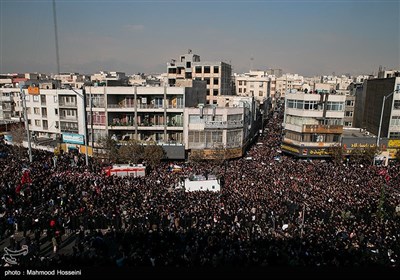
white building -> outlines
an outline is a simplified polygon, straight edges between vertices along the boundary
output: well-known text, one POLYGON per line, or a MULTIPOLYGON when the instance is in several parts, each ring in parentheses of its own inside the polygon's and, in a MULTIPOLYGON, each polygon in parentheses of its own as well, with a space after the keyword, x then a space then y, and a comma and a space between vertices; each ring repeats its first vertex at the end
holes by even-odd
POLYGON ((197 154, 211 159, 221 155, 225 158, 234 158, 241 157, 245 148, 250 142, 257 132, 258 128, 257 123, 259 115, 257 115, 258 107, 253 97, 236 97, 222 96, 218 98, 219 104, 200 106, 196 108, 186 108, 184 114, 184 131, 185 147, 192 155, 197 154))
POLYGON ((241 96, 250 96, 255 98, 260 104, 264 104, 271 96, 271 79, 265 71, 250 71, 249 73, 241 74, 234 74, 235 81, 236 95, 241 96))
POLYGON ((285 102, 284 129, 284 134, 282 146, 282 150, 288 153, 301 157, 314 157, 329 156, 328 149, 333 145, 340 143, 343 130, 343 122, 344 116, 346 95, 333 94, 323 90, 320 94, 291 91, 286 93, 285 102))

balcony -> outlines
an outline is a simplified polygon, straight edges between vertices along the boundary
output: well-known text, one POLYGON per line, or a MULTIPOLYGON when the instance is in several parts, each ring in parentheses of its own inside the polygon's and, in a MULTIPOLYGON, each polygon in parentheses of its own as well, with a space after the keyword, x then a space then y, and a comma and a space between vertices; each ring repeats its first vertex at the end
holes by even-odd
POLYGON ((308 133, 335 134, 342 134, 343 132, 343 126, 341 125, 303 125, 302 133, 308 133))
POLYGON ((236 121, 205 121, 205 129, 210 129, 217 128, 222 129, 239 128, 243 127, 243 120, 238 120, 236 121))
POLYGON ((60 119, 63 120, 74 121, 78 121, 77 117, 75 116, 60 116, 60 119))
POLYGON ((59 105, 61 107, 75 108, 77 107, 77 103, 70 103, 60 102, 59 105))

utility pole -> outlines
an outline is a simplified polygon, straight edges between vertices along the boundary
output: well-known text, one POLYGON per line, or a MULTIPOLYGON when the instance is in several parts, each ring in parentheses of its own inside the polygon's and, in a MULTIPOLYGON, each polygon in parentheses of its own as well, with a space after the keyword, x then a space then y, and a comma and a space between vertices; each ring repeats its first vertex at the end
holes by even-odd
POLYGON ((22 98, 23 107, 24 113, 24 117, 25 127, 27 134, 28 145, 29 159, 32 164, 33 159, 32 158, 31 141, 30 133, 29 129, 28 118, 27 114, 26 101, 25 94, 21 86, 20 89, 20 94, 22 98))
MULTIPOLYGON (((92 153, 92 157, 93 155, 94 140, 94 136, 93 121, 93 101, 92 97, 91 88, 90 89, 89 95, 90 101, 90 116, 91 132, 91 141, 92 153)), ((86 111, 85 112, 86 114, 86 111)))
POLYGON ((72 91, 83 100, 83 116, 84 130, 84 134, 85 152, 85 156, 86 166, 89 166, 88 153, 88 135, 87 122, 86 103, 86 95, 84 87, 82 90, 82 93, 80 93, 71 88, 72 91))

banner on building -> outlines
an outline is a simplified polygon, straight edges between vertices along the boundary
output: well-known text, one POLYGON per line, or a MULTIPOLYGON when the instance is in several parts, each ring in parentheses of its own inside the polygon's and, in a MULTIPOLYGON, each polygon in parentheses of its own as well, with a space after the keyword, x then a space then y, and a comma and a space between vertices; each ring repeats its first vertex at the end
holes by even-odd
POLYGON ((31 86, 29 86, 28 89, 28 94, 33 95, 39 95, 40 93, 39 87, 31 86))
POLYGON ((64 133, 63 132, 62 137, 64 143, 79 144, 84 144, 84 136, 80 134, 66 133, 64 133))

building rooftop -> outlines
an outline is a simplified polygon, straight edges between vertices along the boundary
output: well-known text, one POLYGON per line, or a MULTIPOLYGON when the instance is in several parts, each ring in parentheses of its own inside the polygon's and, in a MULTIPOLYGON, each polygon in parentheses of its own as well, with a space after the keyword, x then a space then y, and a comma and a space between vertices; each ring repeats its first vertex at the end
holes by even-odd
POLYGON ((370 138, 376 138, 376 136, 374 134, 370 133, 364 129, 358 128, 344 128, 343 131, 343 135, 344 137, 348 137, 365 138, 363 139, 370 138))

